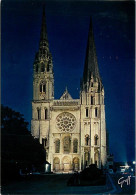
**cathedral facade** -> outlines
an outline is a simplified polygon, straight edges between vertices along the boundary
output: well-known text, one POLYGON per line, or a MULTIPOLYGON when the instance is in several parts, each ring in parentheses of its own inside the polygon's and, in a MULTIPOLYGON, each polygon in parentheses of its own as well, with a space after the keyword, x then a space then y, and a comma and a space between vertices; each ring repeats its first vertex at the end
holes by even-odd
POLYGON ((102 165, 106 166, 107 157, 106 134, 105 114, 104 95, 104 88, 100 77, 97 60, 95 45, 92 26, 92 22, 90 20, 90 26, 85 60, 83 77, 81 82, 79 99, 73 99, 66 88, 60 99, 54 99, 54 77, 52 57, 49 47, 46 29, 45 16, 45 12, 43 11, 42 23, 40 39, 39 50, 36 54, 33 67, 33 92, 32 109, 31 132, 34 137, 39 139, 39 141, 44 147, 46 151, 46 159, 51 165, 51 170, 55 172, 64 172, 81 170, 91 164, 96 164, 99 169, 102 165))

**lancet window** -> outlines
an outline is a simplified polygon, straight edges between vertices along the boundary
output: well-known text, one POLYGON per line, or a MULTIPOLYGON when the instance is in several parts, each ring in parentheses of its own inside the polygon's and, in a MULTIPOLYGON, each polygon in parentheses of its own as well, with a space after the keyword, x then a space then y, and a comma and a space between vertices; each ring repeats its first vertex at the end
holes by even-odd
POLYGON ((98 117, 98 108, 95 108, 95 117, 98 117))
POLYGON ((46 107, 45 109, 45 119, 49 118, 48 117, 48 111, 46 107))
POLYGON ((38 120, 41 119, 41 112, 40 108, 37 108, 37 118, 38 120))
POLYGON ((40 93, 46 93, 46 84, 42 81, 41 80, 40 87, 40 93))
POLYGON ((58 138, 55 142, 55 153, 60 153, 60 140, 58 138))
POLYGON ((85 138, 85 145, 87 145, 88 147, 89 143, 89 135, 86 135, 85 138))
POLYGON ((70 137, 69 136, 65 136, 67 137, 64 137, 63 144, 64 149, 64 153, 70 153, 71 143, 70 137))
POLYGON ((86 108, 86 117, 88 117, 88 108, 86 108))
POLYGON ((98 135, 95 135, 94 140, 94 144, 97 145, 98 145, 98 135))
POLYGON ((41 65, 41 72, 44 72, 45 68, 43 62, 41 65))
POLYGON ((78 140, 76 139, 74 139, 73 144, 73 153, 77 153, 78 151, 78 140))
POLYGON ((47 138, 42 138, 42 144, 44 148, 47 144, 47 138))
POLYGON ((93 96, 91 96, 91 105, 93 105, 93 96))

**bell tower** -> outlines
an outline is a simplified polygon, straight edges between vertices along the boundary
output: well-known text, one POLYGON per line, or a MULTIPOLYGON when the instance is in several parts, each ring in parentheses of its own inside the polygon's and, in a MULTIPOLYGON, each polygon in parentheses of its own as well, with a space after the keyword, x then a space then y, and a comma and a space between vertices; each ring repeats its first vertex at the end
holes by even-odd
POLYGON ((84 67, 83 78, 81 82, 80 96, 81 112, 81 134, 82 140, 81 138, 82 154, 82 160, 84 167, 89 165, 90 164, 96 164, 99 169, 102 165, 106 166, 106 132, 105 115, 104 94, 104 88, 100 77, 97 59, 96 52, 95 43, 93 33, 92 23, 92 19, 90 19, 90 24, 87 44, 85 62, 84 67))
POLYGON ((40 140, 38 141, 45 146, 44 147, 47 153, 46 158, 48 159, 49 130, 51 113, 50 109, 50 105, 51 105, 54 99, 54 74, 53 69, 52 56, 49 49, 49 46, 47 34, 45 16, 45 8, 43 8, 42 23, 40 36, 39 49, 35 56, 35 58, 33 66, 33 91, 32 110, 31 131, 32 135, 36 138, 40 140))
POLYGON ((45 8, 43 8, 42 24, 41 29, 40 39, 39 46, 39 51, 36 53, 34 62, 33 67, 33 100, 50 100, 54 99, 54 76, 53 69, 52 56, 49 50, 49 47, 47 35, 45 17, 45 8))

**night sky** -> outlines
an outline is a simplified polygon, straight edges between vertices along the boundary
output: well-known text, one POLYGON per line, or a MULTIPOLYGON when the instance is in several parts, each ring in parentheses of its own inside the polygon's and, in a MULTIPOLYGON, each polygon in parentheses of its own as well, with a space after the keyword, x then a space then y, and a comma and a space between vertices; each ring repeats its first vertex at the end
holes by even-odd
MULTIPOLYGON (((135 97, 135 31, 134 2, 121 1, 117 2, 109 1, 102 2, 98 1, 91 2, 87 1, 46 1, 46 20, 49 45, 53 58, 55 85, 55 99, 59 99, 67 85, 68 90, 73 98, 79 98, 80 84, 80 79, 83 73, 89 26, 90 15, 92 18, 96 49, 100 73, 105 90, 106 127, 109 132, 110 152, 114 154, 115 161, 129 161, 134 160, 135 146, 135 97)), ((23 114, 25 119, 30 123, 31 119, 32 82, 33 65, 35 54, 39 47, 40 32, 42 15, 43 1, 12 1, 4 0, 1 4, 2 16, 1 23, 2 31, 1 40, 2 38, 1 47, 2 56, 1 59, 1 103, 23 114)))

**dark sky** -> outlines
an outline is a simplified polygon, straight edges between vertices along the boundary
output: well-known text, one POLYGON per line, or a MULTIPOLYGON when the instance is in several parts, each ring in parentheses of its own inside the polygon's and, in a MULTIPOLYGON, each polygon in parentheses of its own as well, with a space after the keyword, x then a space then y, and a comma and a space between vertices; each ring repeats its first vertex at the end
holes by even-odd
MULTIPOLYGON (((135 33, 134 2, 126 1, 107 1, 103 2, 99 1, 46 1, 46 18, 49 46, 53 58, 55 85, 55 98, 59 99, 67 85, 68 90, 73 98, 79 98, 80 85, 80 78, 82 77, 85 58, 90 16, 92 16, 95 41, 100 73, 105 90, 106 125, 109 132, 110 151, 113 153, 116 161, 129 161, 134 160, 135 144, 135 130, 134 126, 135 120, 134 113, 135 115, 135 90, 134 85, 135 77, 134 73, 135 67, 135 33)), ((1 27, 2 25, 1 48, 2 53, 1 66, 2 72, 1 76, 2 90, 2 104, 8 106, 24 115, 25 119, 30 123, 31 119, 32 82, 33 65, 35 54, 39 46, 43 1, 13 1, 4 0, 1 4, 2 14, 1 27)))

